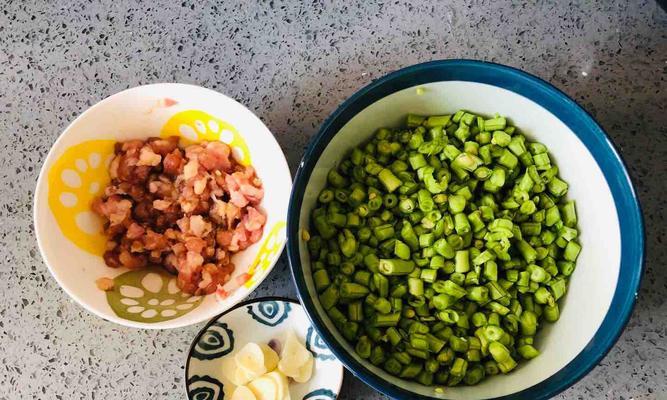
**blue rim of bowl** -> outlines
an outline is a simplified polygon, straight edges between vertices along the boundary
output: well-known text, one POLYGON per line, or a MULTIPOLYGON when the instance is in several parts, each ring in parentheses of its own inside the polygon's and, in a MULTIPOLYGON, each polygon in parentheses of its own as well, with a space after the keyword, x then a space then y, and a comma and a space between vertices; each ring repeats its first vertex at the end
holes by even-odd
POLYGON ((344 102, 326 119, 306 150, 295 176, 288 212, 287 232, 288 240, 287 247, 289 263, 300 300, 313 325, 321 337, 340 361, 360 379, 375 389, 394 398, 433 399, 401 388, 379 377, 349 355, 326 328, 308 293, 299 255, 299 217, 305 189, 315 165, 330 141, 349 120, 368 106, 389 95, 407 88, 438 81, 467 81, 487 84, 505 89, 521 95, 542 106, 568 126, 584 144, 601 169, 610 188, 617 211, 621 236, 621 259, 618 283, 608 312, 593 338, 573 360, 552 376, 520 392, 495 398, 501 400, 528 398, 537 400, 550 398, 571 386, 591 371, 616 343, 628 321, 633 310, 643 273, 645 247, 643 219, 638 199, 623 160, 608 136, 591 115, 567 95, 544 80, 512 67, 483 61, 454 59, 432 61, 407 67, 384 76, 361 89, 344 102))
MULTIPOLYGON (((187 400, 195 400, 190 394, 188 388, 190 360, 195 347, 203 335, 213 323, 218 321, 225 316, 235 310, 248 305, 268 301, 281 301, 302 306, 299 301, 285 297, 275 296, 267 296, 247 300, 240 302, 216 316, 207 322, 205 326, 201 328, 191 343, 187 355, 185 369, 185 377, 184 381, 187 400)), ((338 386, 337 391, 339 394, 342 384, 342 379, 338 386)), ((344 373, 340 376, 343 377, 344 373)))

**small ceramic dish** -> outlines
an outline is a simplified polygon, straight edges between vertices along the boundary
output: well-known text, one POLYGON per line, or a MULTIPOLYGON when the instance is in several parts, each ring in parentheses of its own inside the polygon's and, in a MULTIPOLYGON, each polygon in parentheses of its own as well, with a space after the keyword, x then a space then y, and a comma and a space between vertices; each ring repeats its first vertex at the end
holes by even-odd
POLYGON ((323 342, 310 323, 302 307, 297 301, 278 297, 265 297, 240 303, 212 320, 199 332, 191 345, 186 363, 186 391, 189 400, 220 400, 231 397, 234 385, 225 378, 222 372, 223 359, 231 357, 248 342, 268 344, 271 340, 281 343, 285 338, 289 330, 293 331, 299 339, 314 356, 314 365, 311 379, 304 383, 290 382, 289 389, 292 400, 334 400, 338 395, 343 379, 343 366, 323 342))
POLYGON ((306 151, 296 175, 288 217, 288 255, 298 293, 305 310, 324 341, 351 372, 377 390, 397 399, 441 399, 462 400, 485 399, 548 399, 570 386, 597 365, 619 337, 630 316, 642 276, 644 255, 644 233, 639 203, 626 169, 617 151, 600 126, 576 103, 551 85, 522 71, 496 64, 469 60, 442 60, 411 66, 383 77, 361 89, 345 102, 326 120, 306 151), (535 338, 540 353, 539 357, 524 363, 509 374, 491 377, 477 385, 451 387, 440 393, 429 387, 395 377, 358 356, 320 305, 313 281, 311 265, 306 246, 299 233, 310 226, 310 214, 325 183, 328 171, 341 159, 341 155, 368 138, 377 128, 401 126, 407 113, 426 115, 452 114, 460 108, 487 115, 498 113, 508 117, 527 137, 545 144, 558 165, 560 176, 569 183, 568 197, 576 200, 582 249, 566 295, 561 301, 561 316, 556 323, 546 325, 535 338))
POLYGON ((48 268, 65 292, 88 310, 105 319, 127 326, 158 329, 180 327, 207 320, 224 311, 249 295, 273 268, 285 244, 285 225, 291 178, 284 154, 270 131, 252 112, 231 98, 209 89, 183 84, 155 84, 128 89, 103 100, 84 112, 67 127, 50 150, 40 173, 34 199, 34 223, 39 249, 48 268), (263 182, 265 194, 261 206, 268 217, 262 237, 257 243, 234 256, 232 260, 236 266, 231 282, 242 274, 248 274, 249 280, 222 301, 211 295, 204 297, 191 297, 179 291, 174 277, 161 269, 132 271, 123 268, 113 269, 105 265, 102 257, 107 239, 101 229, 101 221, 90 210, 91 200, 102 192, 109 181, 108 166, 116 141, 178 135, 191 141, 220 140, 230 145, 242 164, 252 164, 263 182), (102 277, 114 278, 115 290, 104 292, 96 287, 95 281, 102 277))

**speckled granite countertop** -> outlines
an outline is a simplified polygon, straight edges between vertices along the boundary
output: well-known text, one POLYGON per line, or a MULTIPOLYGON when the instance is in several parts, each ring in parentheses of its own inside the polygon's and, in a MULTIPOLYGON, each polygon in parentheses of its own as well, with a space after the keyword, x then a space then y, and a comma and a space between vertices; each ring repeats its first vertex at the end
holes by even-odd
MULTIPOLYGON (((251 5, 245 1, 210 4, 198 1, 75 1, 42 3, 9 0, 0 10, 0 270, 0 399, 174 399, 183 397, 184 360, 189 343, 202 325, 167 331, 132 330, 98 319, 72 302, 53 280, 39 256, 34 238, 31 208, 33 189, 42 160, 62 129, 84 109, 108 95, 138 84, 168 81, 193 83, 225 92, 253 109, 276 135, 294 172, 304 147, 325 117, 344 99, 376 77, 406 65, 438 58, 469 58, 490 60, 518 67, 554 83, 588 109, 609 132, 627 162, 642 203, 646 221, 648 258, 638 305, 625 332, 610 353, 586 378, 556 398, 563 399, 667 399, 667 269, 665 197, 667 189, 667 15, 653 1, 535 2, 529 6, 513 6, 510 1, 441 2, 418 6, 409 1, 365 2, 357 8, 348 1, 338 5, 274 1, 251 5)), ((254 295, 295 295, 284 258, 254 295)), ((347 374, 341 399, 378 399, 383 398, 347 374)))

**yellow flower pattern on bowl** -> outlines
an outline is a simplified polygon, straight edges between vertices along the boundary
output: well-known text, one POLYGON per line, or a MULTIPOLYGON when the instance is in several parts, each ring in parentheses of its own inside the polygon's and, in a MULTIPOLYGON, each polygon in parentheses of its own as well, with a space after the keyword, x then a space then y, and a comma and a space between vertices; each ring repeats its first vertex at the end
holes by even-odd
POLYGON ((113 153, 114 140, 92 140, 77 144, 68 148, 53 165, 48 174, 48 203, 62 233, 66 237, 79 248, 92 254, 101 256, 105 248, 106 238, 102 231, 102 220, 90 210, 90 205, 93 199, 101 193, 109 181, 108 164, 113 153))

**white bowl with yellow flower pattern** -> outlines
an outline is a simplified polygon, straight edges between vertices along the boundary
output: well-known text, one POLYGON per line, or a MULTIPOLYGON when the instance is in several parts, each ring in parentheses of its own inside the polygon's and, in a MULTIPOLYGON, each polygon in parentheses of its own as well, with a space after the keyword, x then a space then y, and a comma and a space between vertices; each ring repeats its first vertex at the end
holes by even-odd
POLYGON ((100 317, 127 326, 159 329, 180 327, 211 319, 248 296, 270 272, 281 253, 286 240, 285 223, 291 186, 291 175, 281 148, 267 127, 249 110, 231 98, 212 90, 190 85, 166 83, 136 87, 111 96, 91 107, 72 122, 53 145, 40 172, 34 199, 34 223, 39 248, 46 264, 59 285, 78 303, 100 317), (102 222, 90 210, 91 200, 102 192, 109 180, 107 167, 116 141, 178 135, 191 141, 220 140, 229 144, 240 162, 253 165, 263 182, 265 195, 261 205, 267 216, 264 232, 259 242, 234 256, 232 260, 236 266, 230 285, 242 274, 249 274, 249 279, 223 300, 214 295, 199 297, 180 293, 174 277, 159 268, 133 271, 122 268, 108 268, 102 258, 106 239, 102 231, 102 222), (105 292, 97 288, 95 281, 103 276, 114 279, 114 290, 105 292))

